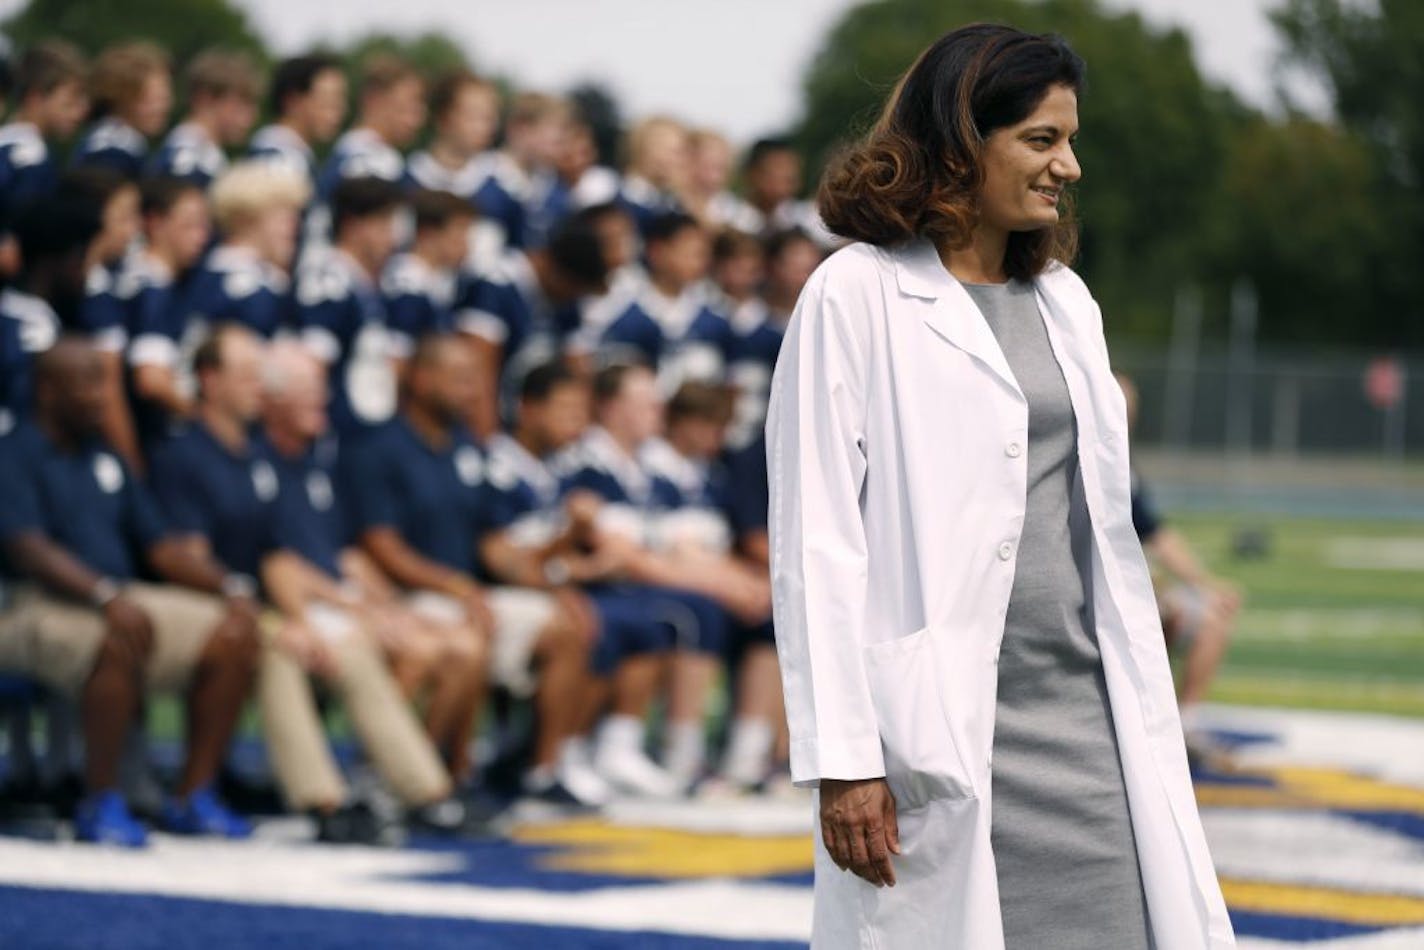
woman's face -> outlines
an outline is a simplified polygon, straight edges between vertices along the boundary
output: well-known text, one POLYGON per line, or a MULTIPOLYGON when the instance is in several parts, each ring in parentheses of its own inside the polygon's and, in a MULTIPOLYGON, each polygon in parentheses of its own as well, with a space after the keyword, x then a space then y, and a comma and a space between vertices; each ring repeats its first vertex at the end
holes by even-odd
POLYGON ((1035 230, 1055 225, 1059 219, 1059 205, 1064 187, 1082 177, 1072 146, 1078 130, 1077 94, 1067 86, 1057 85, 1050 88, 1037 108, 1021 122, 992 131, 987 138, 982 158, 984 175, 980 211, 980 224, 1007 232, 1035 230))

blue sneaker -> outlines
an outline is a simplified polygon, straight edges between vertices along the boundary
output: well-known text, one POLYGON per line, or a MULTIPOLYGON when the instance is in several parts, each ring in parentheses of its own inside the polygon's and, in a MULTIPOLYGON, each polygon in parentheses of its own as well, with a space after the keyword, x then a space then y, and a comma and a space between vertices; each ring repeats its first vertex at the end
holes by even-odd
POLYGON ((132 816, 121 793, 115 789, 86 797, 77 807, 75 820, 77 840, 92 843, 131 848, 144 848, 147 843, 147 832, 144 826, 132 816))
POLYGON ((172 833, 184 835, 199 835, 235 839, 248 838, 252 832, 250 822, 228 809, 209 788, 205 787, 192 792, 185 800, 170 798, 165 803, 160 817, 161 827, 172 833))

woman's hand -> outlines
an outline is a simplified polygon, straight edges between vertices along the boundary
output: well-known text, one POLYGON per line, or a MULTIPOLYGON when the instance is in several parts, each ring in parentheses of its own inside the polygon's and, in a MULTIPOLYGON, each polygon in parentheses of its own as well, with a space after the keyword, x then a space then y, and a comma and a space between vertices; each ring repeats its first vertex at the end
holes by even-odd
POLYGON ((847 781, 823 779, 820 784, 820 815, 822 835, 827 850, 835 864, 843 870, 848 870, 876 886, 895 886, 895 877, 889 855, 901 853, 893 794, 883 778, 847 781))

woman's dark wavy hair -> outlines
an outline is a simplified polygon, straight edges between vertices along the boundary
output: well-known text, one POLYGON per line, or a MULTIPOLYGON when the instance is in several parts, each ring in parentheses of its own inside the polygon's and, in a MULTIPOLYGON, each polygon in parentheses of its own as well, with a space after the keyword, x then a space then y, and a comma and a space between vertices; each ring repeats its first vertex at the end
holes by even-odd
MULTIPOLYGON (((1003 25, 973 24, 949 32, 924 51, 894 89, 877 123, 863 140, 842 151, 832 161, 821 181, 818 198, 820 214, 831 231, 848 239, 886 247, 924 236, 953 249, 966 247, 978 219, 978 200, 983 181, 981 157, 986 137, 995 130, 1018 123, 1032 113, 1053 86, 1063 85, 1081 93, 1085 75, 1085 62, 1056 34, 1034 35, 1003 25)), ((1067 194, 1060 201, 1060 220, 1054 227, 1010 234, 1005 263, 1007 276, 1027 280, 1042 272, 1053 259, 1071 264, 1077 252, 1077 227, 1067 194)))

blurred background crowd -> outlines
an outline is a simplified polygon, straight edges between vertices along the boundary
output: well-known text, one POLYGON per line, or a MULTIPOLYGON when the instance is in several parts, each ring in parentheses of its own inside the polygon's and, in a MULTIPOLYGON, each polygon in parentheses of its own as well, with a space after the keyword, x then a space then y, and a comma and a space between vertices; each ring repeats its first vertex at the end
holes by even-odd
POLYGON ((428 76, 393 53, 367 56, 351 90, 341 61, 319 54, 282 60, 265 76, 247 53, 217 48, 199 52, 177 77, 165 50, 142 41, 108 46, 90 61, 69 43, 46 39, 22 51, 13 65, 14 119, 0 130, 0 192, 5 225, 0 531, 8 596, 0 663, 75 701, 87 755, 76 817, 81 838, 139 844, 146 838, 121 785, 125 752, 150 689, 178 690, 187 705, 186 758, 156 818, 169 829, 240 836, 250 829, 215 790, 226 746, 249 694, 256 694, 272 768, 287 806, 316 816, 324 840, 374 840, 383 832, 380 811, 352 793, 324 738, 323 705, 339 698, 374 770, 413 824, 457 832, 487 769, 513 776, 517 793, 591 807, 618 793, 669 798, 712 784, 746 792, 775 786, 786 752, 770 614, 761 423, 779 341, 801 287, 833 242, 802 193, 801 157, 785 142, 767 138, 738 156, 722 135, 654 116, 628 130, 622 167, 600 165, 592 127, 573 101, 530 91, 509 96, 465 68, 428 76), (711 692, 726 685, 729 707, 709 745, 711 692), (477 724, 491 697, 499 714, 482 757, 477 724), (656 708, 660 740, 650 746, 644 728, 656 708))

